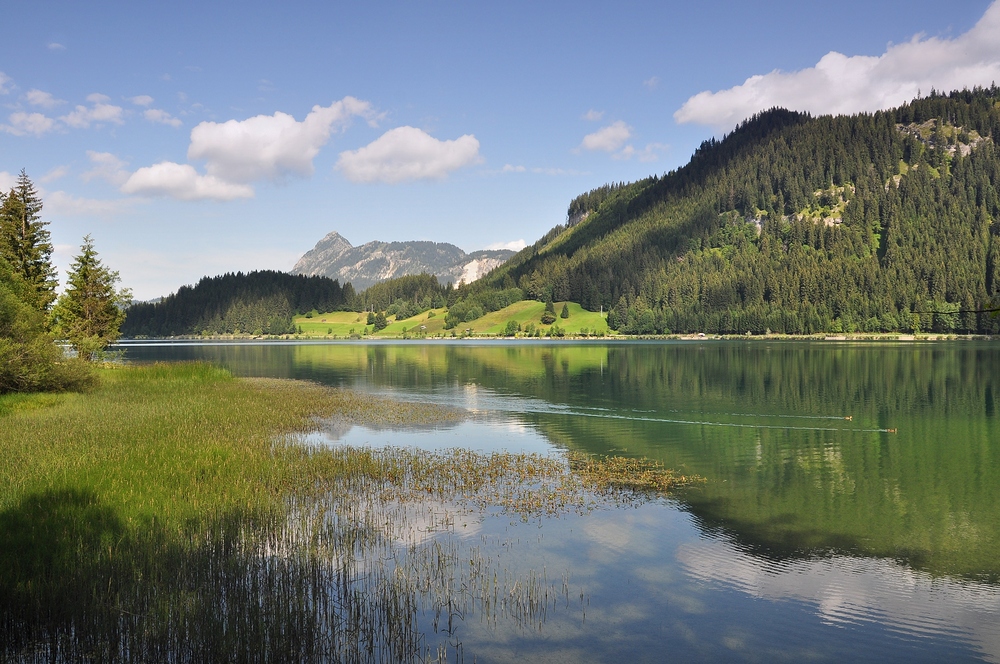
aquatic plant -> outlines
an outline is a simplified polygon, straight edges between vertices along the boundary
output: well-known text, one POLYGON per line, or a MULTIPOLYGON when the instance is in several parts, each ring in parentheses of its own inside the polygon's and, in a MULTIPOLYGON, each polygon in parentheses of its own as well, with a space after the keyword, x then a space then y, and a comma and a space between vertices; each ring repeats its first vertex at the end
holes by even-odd
MULTIPOLYGON (((335 415, 353 422, 399 426, 461 418, 462 412, 425 404, 403 404, 378 397, 301 382, 264 379, 241 380, 208 365, 155 365, 101 371, 100 386, 90 393, 0 399, 0 452, 5 460, 0 473, 0 658, 12 661, 441 661, 464 654, 460 640, 452 639, 456 624, 468 616, 525 627, 542 625, 548 612, 570 602, 568 572, 550 581, 546 571, 513 572, 484 540, 474 546, 451 535, 458 520, 484 517, 493 511, 525 519, 616 504, 633 462, 450 450, 436 453, 397 449, 319 448, 306 446, 293 432, 317 426, 315 417, 335 415)), ((686 479, 644 480, 640 489, 652 497, 686 479)), ((660 470, 637 463, 654 477, 660 470)))

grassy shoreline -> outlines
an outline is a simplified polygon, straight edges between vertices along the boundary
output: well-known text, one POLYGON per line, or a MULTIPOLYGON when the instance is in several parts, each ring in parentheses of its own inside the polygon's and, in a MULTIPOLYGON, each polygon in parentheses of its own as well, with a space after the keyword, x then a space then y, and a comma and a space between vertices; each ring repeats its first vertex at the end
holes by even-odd
POLYGON ((311 429, 317 417, 337 417, 356 423, 388 427, 451 421, 463 414, 433 405, 407 404, 298 381, 235 378, 226 371, 203 364, 171 364, 100 370, 98 385, 90 393, 0 396, 0 534, 0 652, 6 661, 96 660, 126 661, 181 660, 300 661, 339 659, 392 660, 441 657, 420 629, 420 608, 464 603, 471 611, 513 613, 530 622, 558 592, 511 577, 507 606, 497 607, 472 591, 497 573, 493 559, 420 535, 413 526, 429 508, 447 524, 450 514, 496 508, 524 519, 660 495, 693 480, 640 460, 526 455, 304 447, 293 432, 311 429))

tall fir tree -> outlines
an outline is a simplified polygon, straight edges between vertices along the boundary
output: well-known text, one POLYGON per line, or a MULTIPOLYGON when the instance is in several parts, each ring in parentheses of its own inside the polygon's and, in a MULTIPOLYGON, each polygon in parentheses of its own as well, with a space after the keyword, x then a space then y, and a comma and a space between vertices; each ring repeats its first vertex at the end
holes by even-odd
POLYGON ((53 248, 46 222, 41 220, 42 201, 26 172, 22 168, 15 186, 0 201, 0 253, 17 273, 29 284, 35 295, 36 305, 40 310, 47 310, 55 300, 56 272, 51 261, 53 248))
POLYGON ((119 338, 121 325, 125 317, 125 310, 131 300, 131 290, 116 288, 120 278, 118 272, 108 269, 98 258, 92 239, 89 235, 84 238, 80 253, 72 264, 68 275, 67 288, 52 311, 57 331, 72 343, 81 358, 90 359, 119 338))

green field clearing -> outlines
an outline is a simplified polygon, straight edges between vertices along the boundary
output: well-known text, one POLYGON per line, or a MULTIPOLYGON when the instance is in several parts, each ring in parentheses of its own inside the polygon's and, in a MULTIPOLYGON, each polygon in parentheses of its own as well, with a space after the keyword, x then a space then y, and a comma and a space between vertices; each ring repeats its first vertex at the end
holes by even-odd
POLYGON ((296 327, 301 329, 304 336, 330 336, 345 337, 350 335, 353 328, 355 334, 363 334, 366 326, 367 314, 363 313, 340 311, 318 314, 308 319, 305 315, 294 316, 293 321, 296 327))
MULTIPOLYGON (((508 321, 515 320, 524 328, 528 323, 532 323, 544 334, 551 326, 542 324, 540 320, 545 308, 544 303, 533 300, 525 300, 488 314, 474 321, 458 326, 463 329, 471 327, 475 334, 503 334, 508 321)), ((589 334, 601 333, 608 334, 607 320, 601 313, 586 311, 579 304, 568 302, 570 317, 566 319, 558 317, 565 302, 555 303, 556 319, 555 325, 565 330, 566 335, 579 335, 583 329, 587 329, 589 334)))
POLYGON ((444 330, 446 308, 437 308, 400 321, 393 321, 384 329, 378 332, 375 336, 386 337, 401 337, 405 327, 408 336, 433 336, 441 334, 450 334, 450 331, 444 330), (423 331, 419 328, 424 325, 423 331), (435 314, 429 317, 431 313, 435 314))
MULTIPOLYGON (((376 333, 372 331, 372 326, 366 325, 367 313, 335 312, 315 314, 310 318, 300 314, 294 318, 295 325, 302 330, 300 335, 312 337, 349 337, 352 333, 364 336, 367 327, 368 335, 377 338, 417 337, 459 334, 464 334, 466 329, 472 329, 472 334, 500 335, 504 333, 508 321, 515 319, 523 328, 532 322, 543 334, 552 326, 540 323, 545 304, 534 300, 524 300, 497 311, 489 313, 473 321, 459 324, 452 330, 444 329, 447 308, 434 309, 400 321, 392 320, 386 328, 376 333)), ((584 329, 589 334, 609 334, 604 314, 584 310, 579 304, 558 302, 554 304, 557 315, 555 325, 564 330, 566 335, 579 336, 584 329), (568 304, 570 317, 564 320, 558 316, 564 304, 568 304)))

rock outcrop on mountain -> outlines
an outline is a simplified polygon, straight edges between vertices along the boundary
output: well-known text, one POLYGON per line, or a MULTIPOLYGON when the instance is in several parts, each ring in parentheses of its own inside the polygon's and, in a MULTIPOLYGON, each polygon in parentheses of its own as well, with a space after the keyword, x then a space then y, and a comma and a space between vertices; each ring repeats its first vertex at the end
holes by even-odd
POLYGON ((455 245, 425 241, 393 242, 374 241, 355 247, 337 232, 331 232, 300 258, 292 270, 293 274, 325 276, 339 280, 341 284, 350 283, 358 292, 380 281, 406 275, 425 273, 434 274, 441 283, 473 282, 503 263, 515 253, 509 250, 484 250, 467 253, 455 245))

